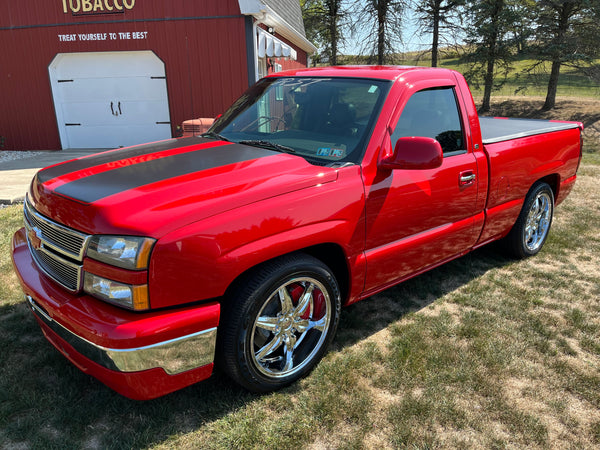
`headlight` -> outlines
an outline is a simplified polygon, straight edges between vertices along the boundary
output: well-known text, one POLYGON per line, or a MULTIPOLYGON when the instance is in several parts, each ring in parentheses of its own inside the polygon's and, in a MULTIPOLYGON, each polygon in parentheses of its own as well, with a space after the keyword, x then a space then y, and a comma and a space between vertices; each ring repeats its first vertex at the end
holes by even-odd
POLYGON ((150 238, 130 236, 121 236, 99 235, 91 238, 87 252, 87 256, 99 261, 122 268, 135 270, 144 269, 148 267, 150 253, 155 240, 150 238))
POLYGON ((84 291, 98 298, 114 304, 120 306, 136 311, 140 311, 149 309, 149 302, 148 289, 147 285, 130 285, 107 279, 91 273, 86 272, 84 278, 84 291))

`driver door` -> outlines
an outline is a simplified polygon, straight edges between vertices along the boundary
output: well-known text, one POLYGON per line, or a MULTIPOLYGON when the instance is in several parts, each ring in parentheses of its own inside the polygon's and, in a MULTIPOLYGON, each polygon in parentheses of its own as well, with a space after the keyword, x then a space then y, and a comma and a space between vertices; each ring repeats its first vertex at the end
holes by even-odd
POLYGON ((478 190, 476 157, 467 148, 467 141, 454 86, 426 89, 414 93, 407 102, 390 138, 393 146, 401 136, 422 136, 434 138, 440 142, 444 155, 441 167, 427 170, 392 170, 380 168, 368 194, 366 208, 367 217, 366 256, 367 260, 366 293, 394 284, 432 266, 457 256, 471 248, 478 239, 474 227, 478 190))

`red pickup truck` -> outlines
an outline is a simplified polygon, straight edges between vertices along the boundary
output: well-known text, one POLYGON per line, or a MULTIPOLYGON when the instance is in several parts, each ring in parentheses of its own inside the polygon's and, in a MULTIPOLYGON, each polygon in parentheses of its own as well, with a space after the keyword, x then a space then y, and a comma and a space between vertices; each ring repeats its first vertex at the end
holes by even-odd
POLYGON ((24 205, 25 225, 13 237, 13 262, 29 305, 48 340, 75 365, 127 397, 143 400, 158 397, 211 376, 214 363, 241 385, 258 393, 280 388, 307 374, 320 360, 336 332, 341 308, 503 237, 512 255, 525 258, 540 251, 548 235, 555 205, 563 201, 573 187, 581 156, 581 123, 478 117, 467 83, 459 73, 444 69, 397 67, 341 67, 287 71, 262 79, 234 103, 203 136, 169 140, 87 156, 43 169, 34 177, 24 205))

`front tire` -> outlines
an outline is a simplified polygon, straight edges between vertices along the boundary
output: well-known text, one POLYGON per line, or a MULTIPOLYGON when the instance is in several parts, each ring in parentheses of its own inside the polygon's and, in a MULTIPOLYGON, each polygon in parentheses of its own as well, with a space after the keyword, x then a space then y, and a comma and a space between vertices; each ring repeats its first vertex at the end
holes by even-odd
POLYGON ((509 253, 516 258, 524 258, 535 255, 541 250, 548 236, 553 217, 554 205, 554 198, 553 191, 547 183, 541 182, 532 187, 527 195, 521 211, 517 221, 506 238, 509 253))
POLYGON ((223 307, 221 329, 217 355, 223 370, 236 382, 249 390, 257 392, 267 392, 287 386, 309 373, 324 355, 336 332, 341 306, 339 287, 329 268, 318 259, 302 254, 296 254, 283 257, 262 265, 241 280, 225 300, 223 307))

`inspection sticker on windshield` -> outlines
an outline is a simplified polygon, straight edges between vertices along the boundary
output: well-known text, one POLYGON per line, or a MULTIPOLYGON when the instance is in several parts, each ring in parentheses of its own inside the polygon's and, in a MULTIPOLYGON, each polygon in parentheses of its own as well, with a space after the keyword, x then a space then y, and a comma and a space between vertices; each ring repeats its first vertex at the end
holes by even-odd
POLYGON ((344 157, 346 153, 345 149, 333 148, 326 147, 322 147, 317 149, 317 156, 323 156, 327 157, 340 158, 344 157))

